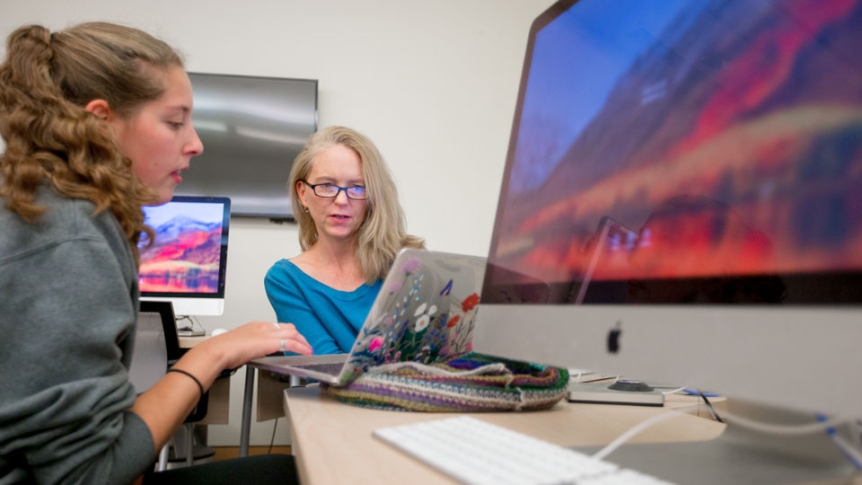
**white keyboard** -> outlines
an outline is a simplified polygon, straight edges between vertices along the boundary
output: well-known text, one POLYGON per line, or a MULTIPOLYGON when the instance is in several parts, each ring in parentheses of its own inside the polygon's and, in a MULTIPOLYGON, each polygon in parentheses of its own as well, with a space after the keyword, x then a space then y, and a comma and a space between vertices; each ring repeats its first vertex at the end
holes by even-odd
POLYGON ((468 416, 457 417, 378 429, 374 431, 374 436, 464 483, 472 485, 511 485, 554 484, 596 485, 670 485, 665 481, 628 469, 623 469, 612 463, 594 459, 588 455, 556 445, 468 416))

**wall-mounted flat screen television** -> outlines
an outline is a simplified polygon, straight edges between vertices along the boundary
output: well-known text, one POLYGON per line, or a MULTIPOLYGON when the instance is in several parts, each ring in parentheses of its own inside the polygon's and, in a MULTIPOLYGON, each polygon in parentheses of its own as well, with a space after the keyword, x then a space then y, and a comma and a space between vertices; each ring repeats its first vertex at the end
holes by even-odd
POLYGON ((176 188, 176 194, 181 195, 227 197, 231 199, 231 216, 266 218, 279 221, 292 220, 293 216, 286 185, 293 162, 307 139, 317 128, 317 106, 318 80, 193 73, 188 74, 193 87, 194 107, 192 121, 204 145, 204 153, 193 159, 189 170, 183 174, 183 182, 176 188))

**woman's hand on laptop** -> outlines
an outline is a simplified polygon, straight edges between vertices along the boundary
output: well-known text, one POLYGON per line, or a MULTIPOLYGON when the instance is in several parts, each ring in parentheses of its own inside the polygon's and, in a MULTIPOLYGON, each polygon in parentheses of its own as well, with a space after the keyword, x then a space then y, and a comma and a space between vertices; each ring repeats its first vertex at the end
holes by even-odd
POLYGON ((207 346, 209 350, 221 355, 226 369, 238 367, 251 360, 278 352, 290 351, 303 355, 311 355, 313 350, 307 341, 296 329, 293 324, 285 323, 261 322, 250 322, 235 329, 210 338, 197 346, 207 346))
POLYGON ((278 324, 270 322, 250 322, 235 329, 206 339, 190 349, 177 363, 172 366, 172 370, 148 390, 139 395, 131 410, 140 416, 150 429, 157 451, 164 444, 223 370, 236 368, 252 360, 275 352, 288 350, 304 355, 310 355, 313 349, 292 324, 278 324))

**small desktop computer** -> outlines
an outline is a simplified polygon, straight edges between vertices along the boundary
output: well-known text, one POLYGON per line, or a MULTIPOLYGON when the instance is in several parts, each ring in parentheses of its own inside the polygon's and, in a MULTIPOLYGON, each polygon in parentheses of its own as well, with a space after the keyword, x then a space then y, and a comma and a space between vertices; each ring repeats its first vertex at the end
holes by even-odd
POLYGON ((223 197, 176 196, 166 204, 144 208, 146 224, 154 230, 155 235, 152 241, 144 236, 139 245, 141 260, 139 270, 139 283, 142 301, 170 301, 178 318, 194 316, 222 315, 224 307, 230 213, 230 199, 223 197))
POLYGON ((862 91, 862 0, 664 0, 566 0, 557 2, 535 20, 530 32, 473 345, 478 352, 718 392, 728 397, 729 416, 750 418, 731 420, 722 438, 701 444, 626 445, 612 457, 623 464, 678 483, 791 483, 847 474, 853 469, 840 442, 847 428, 818 426, 817 421, 845 422, 862 417, 862 386, 857 385, 862 364, 862 91), (814 423, 808 433, 787 423, 814 423))

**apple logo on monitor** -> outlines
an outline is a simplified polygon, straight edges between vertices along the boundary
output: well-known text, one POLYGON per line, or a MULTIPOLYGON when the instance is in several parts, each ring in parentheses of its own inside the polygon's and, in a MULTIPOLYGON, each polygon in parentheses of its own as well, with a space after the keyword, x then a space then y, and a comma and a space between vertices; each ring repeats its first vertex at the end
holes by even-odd
POLYGON ((607 343, 607 349, 609 353, 616 354, 619 352, 620 346, 620 341, 622 330, 622 323, 619 319, 615 324, 613 328, 608 332, 607 343))

